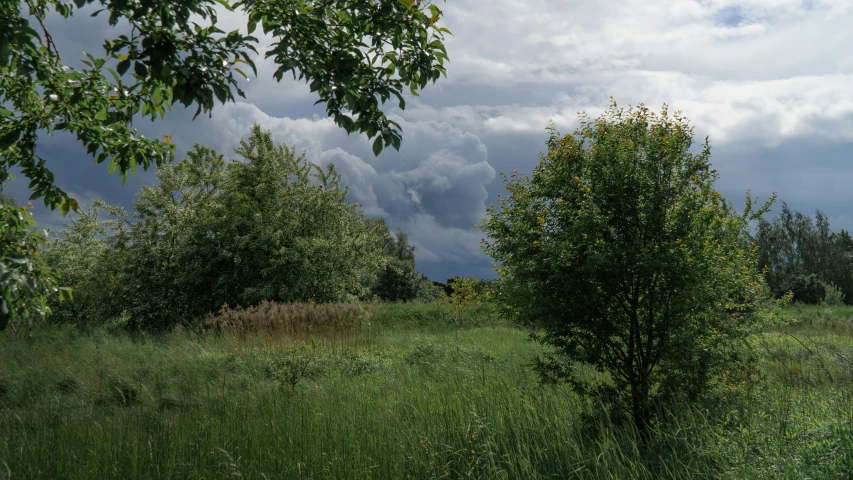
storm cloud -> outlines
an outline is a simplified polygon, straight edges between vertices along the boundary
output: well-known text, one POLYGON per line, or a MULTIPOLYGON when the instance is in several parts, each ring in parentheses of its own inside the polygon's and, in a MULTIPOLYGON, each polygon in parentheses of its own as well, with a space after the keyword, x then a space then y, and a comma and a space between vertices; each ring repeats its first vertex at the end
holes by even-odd
MULTIPOLYGON (((404 129, 401 152, 389 150, 374 158, 367 138, 346 134, 326 118, 305 85, 291 80, 275 83, 272 63, 259 59, 259 77, 245 83, 246 99, 216 109, 211 118, 191 119, 191 112, 176 110, 163 121, 138 125, 145 135, 173 134, 181 153, 197 142, 215 147, 228 155, 255 122, 272 131, 275 139, 305 151, 312 161, 323 164, 334 162, 349 187, 351 199, 361 204, 369 215, 386 219, 392 229, 405 228, 415 245, 419 269, 438 280, 457 274, 490 275, 490 261, 478 250, 482 235, 474 226, 503 188, 496 173, 513 169, 529 173, 544 146, 549 121, 566 134, 576 128, 579 111, 594 116, 606 109, 612 95, 620 105, 644 104, 657 111, 664 102, 690 119, 699 141, 710 135, 713 163, 721 175, 718 187, 737 204, 748 189, 763 199, 776 192, 794 208, 809 212, 819 208, 827 212, 834 227, 853 228, 851 217, 853 166, 850 153, 853 140, 853 9, 847 0, 655 0, 495 1, 451 0, 441 6, 453 35, 446 43, 451 58, 448 75, 417 97, 407 98, 407 110, 388 110, 404 129)), ((95 166, 71 137, 53 137, 40 148, 54 169, 61 184, 83 201, 96 196, 128 205, 139 186, 155 181, 151 172, 142 172, 123 186, 118 178, 108 176, 104 166, 95 166)), ((85 49, 96 52, 109 32, 105 21, 77 16, 65 23, 54 18, 50 26, 65 60, 85 49)), ((9 190, 21 200, 26 200, 26 185, 16 180, 9 190)), ((59 216, 37 211, 43 224, 61 223, 59 216)), ((222 17, 228 26, 237 27, 241 18, 234 14, 222 17)))

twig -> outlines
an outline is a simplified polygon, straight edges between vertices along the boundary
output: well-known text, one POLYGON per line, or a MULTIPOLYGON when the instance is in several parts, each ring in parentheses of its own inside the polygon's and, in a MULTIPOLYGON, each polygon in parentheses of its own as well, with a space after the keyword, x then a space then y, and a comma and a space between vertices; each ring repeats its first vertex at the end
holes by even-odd
POLYGON ((55 65, 60 65, 61 59, 56 45, 47 29, 39 12, 33 5, 30 0, 25 0, 26 3, 35 16, 43 31, 45 38, 47 48, 49 52, 52 50, 55 56, 55 65))

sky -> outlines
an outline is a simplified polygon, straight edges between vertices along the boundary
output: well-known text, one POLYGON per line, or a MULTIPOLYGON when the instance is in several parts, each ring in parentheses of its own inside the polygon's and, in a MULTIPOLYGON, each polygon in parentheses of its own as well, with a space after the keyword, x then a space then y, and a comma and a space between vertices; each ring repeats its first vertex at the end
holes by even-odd
MULTIPOLYGON (((739 206, 748 190, 762 200, 775 193, 793 209, 812 214, 817 208, 827 214, 833 229, 853 229, 853 56, 853 2, 846 0, 450 0, 436 3, 444 12, 442 23, 454 33, 445 43, 449 54, 448 75, 415 97, 407 96, 405 111, 386 103, 386 111, 403 126, 403 142, 399 153, 390 148, 375 158, 367 136, 348 135, 327 118, 305 84, 286 79, 278 84, 272 77, 273 63, 259 58, 259 76, 242 85, 247 97, 215 109, 210 119, 176 107, 163 121, 139 123, 140 132, 150 136, 172 134, 180 155, 198 142, 229 154, 255 122, 271 131, 274 139, 306 151, 309 159, 318 164, 334 162, 350 189, 350 199, 361 204, 367 215, 384 218, 392 230, 405 229, 416 248, 417 269, 440 281, 455 275, 494 277, 490 260, 479 249, 483 235, 475 225, 498 195, 505 191, 498 172, 530 172, 544 147, 550 120, 561 133, 571 133, 577 125, 579 111, 595 118, 607 108, 612 96, 620 106, 644 104, 657 112, 665 102, 671 112, 680 111, 696 128, 696 145, 709 135, 713 165, 720 174, 718 190, 739 206)), ((139 187, 156 181, 152 171, 138 173, 124 184, 90 159, 71 136, 44 137, 39 152, 54 170, 59 184, 82 203, 97 198, 129 206, 139 187)), ((49 18, 48 26, 65 61, 81 57, 83 50, 98 52, 105 37, 119 35, 102 19, 78 14, 67 21, 49 18)), ((62 226, 63 218, 36 202, 35 216, 41 225, 62 226)), ((27 201, 26 181, 18 179, 6 189, 20 201, 27 201)), ((240 15, 224 15, 225 30, 241 27, 240 15)))

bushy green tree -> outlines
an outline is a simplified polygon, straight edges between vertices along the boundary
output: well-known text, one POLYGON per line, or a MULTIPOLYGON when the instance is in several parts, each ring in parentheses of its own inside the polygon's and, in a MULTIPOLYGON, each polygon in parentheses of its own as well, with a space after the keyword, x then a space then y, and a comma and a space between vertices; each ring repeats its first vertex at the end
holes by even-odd
POLYGON ((747 195, 746 211, 739 215, 713 187, 718 174, 711 168, 708 139, 697 153, 691 151, 693 134, 687 120, 677 113, 671 117, 665 107, 659 117, 642 106, 632 110, 619 109, 614 102, 604 115, 594 120, 581 115, 579 128, 571 135, 560 136, 551 126, 547 152, 529 177, 515 172, 503 177, 510 195, 491 207, 481 225, 488 237, 483 249, 494 259, 501 279, 500 298, 508 313, 542 328, 539 340, 552 350, 539 361, 539 372, 546 378, 564 380, 582 394, 592 394, 614 407, 613 413, 627 412, 641 433, 647 430, 657 402, 679 398, 696 400, 722 371, 731 346, 746 337, 753 328, 751 308, 761 293, 761 278, 756 268, 756 252, 749 240, 749 222, 769 206, 753 211, 753 203, 747 195))
POLYGON ((166 138, 144 138, 131 124, 136 117, 162 118, 174 103, 197 107, 196 114, 210 112, 216 102, 225 103, 245 94, 238 86, 237 75, 245 77, 241 64, 257 72, 253 61, 258 41, 252 34, 258 26, 274 39, 265 54, 277 66, 272 76, 279 81, 287 74, 306 82, 337 124, 348 132, 361 132, 374 139, 374 154, 389 146, 399 149, 401 138, 400 125, 386 116, 380 107, 393 96, 401 109, 406 107, 402 95, 407 90, 413 94, 446 73, 444 63, 447 57, 442 41, 447 30, 437 24, 443 12, 434 4, 409 0, 336 0, 317 2, 309 0, 268 1, 186 0, 133 2, 105 0, 0 0, 0 185, 10 178, 10 169, 17 166, 30 181, 33 198, 42 198, 50 208, 59 206, 63 214, 79 206, 58 184, 44 160, 36 154, 40 135, 63 131, 75 136, 98 163, 107 163, 109 172, 117 171, 124 178, 138 167, 167 164, 174 158, 174 145, 166 138), (87 54, 81 65, 71 65, 60 56, 64 47, 53 41, 48 28, 47 15, 57 15, 74 25, 72 15, 91 5, 111 27, 127 24, 127 29, 104 41, 102 55, 87 54), (247 35, 238 30, 226 32, 218 28, 218 13, 226 11, 243 13, 247 35))
POLYGON ((421 274, 417 281, 416 288, 415 300, 419 302, 428 303, 446 298, 446 293, 443 288, 432 281, 424 274, 421 274))
POLYGON ((80 216, 54 246, 54 264, 73 273, 70 277, 81 289, 120 299, 120 313, 97 303, 77 305, 79 314, 92 323, 106 323, 117 314, 125 315, 131 328, 160 329, 201 317, 225 305, 250 307, 266 300, 278 302, 308 301, 337 302, 368 298, 384 260, 382 223, 365 217, 358 205, 346 202, 347 191, 332 164, 325 169, 296 154, 295 149, 273 142, 270 133, 257 126, 235 151, 243 158, 229 162, 211 148, 196 145, 181 162, 157 168, 158 184, 140 189, 131 216, 123 217, 122 226, 109 227, 92 214, 80 216))
POLYGON ((399 229, 395 236, 388 232, 384 234, 383 249, 386 256, 385 263, 380 272, 374 292, 381 300, 390 301, 410 301, 417 296, 420 281, 415 266, 414 246, 409 245, 407 234, 399 229))
POLYGON ((62 231, 52 233, 51 238, 44 248, 45 261, 62 274, 62 283, 74 286, 74 300, 60 302, 55 297, 50 303, 52 320, 59 323, 74 323, 81 326, 94 319, 113 319, 121 316, 126 306, 122 296, 117 294, 123 287, 125 281, 124 272, 126 264, 129 223, 129 214, 120 206, 108 205, 100 200, 94 200, 84 209, 80 209, 77 214, 62 231))

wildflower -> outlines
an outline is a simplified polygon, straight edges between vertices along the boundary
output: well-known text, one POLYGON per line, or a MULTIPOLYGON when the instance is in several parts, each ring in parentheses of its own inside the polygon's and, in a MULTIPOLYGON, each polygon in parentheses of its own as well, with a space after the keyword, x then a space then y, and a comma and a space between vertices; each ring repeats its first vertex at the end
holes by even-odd
POLYGON ((49 99, 53 101, 57 101, 58 100, 58 96, 55 94, 50 94, 49 97, 49 99))

